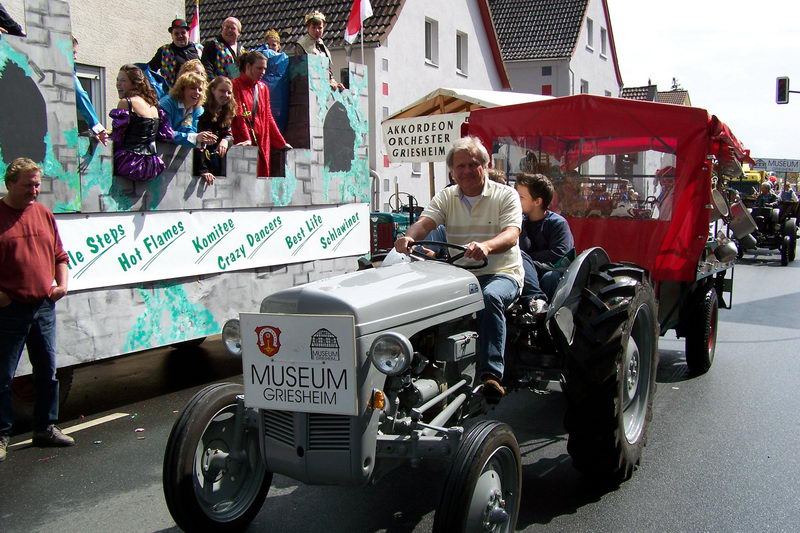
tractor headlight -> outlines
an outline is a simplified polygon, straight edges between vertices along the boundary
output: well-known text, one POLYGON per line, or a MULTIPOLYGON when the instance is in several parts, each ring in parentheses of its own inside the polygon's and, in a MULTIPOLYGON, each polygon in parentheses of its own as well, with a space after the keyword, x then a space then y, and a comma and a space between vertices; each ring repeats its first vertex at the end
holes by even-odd
POLYGON ((230 319, 224 324, 221 335, 225 347, 232 355, 241 356, 242 352, 240 327, 240 323, 238 319, 230 319))
POLYGON ((374 340, 369 351, 369 356, 372 363, 379 371, 387 375, 398 375, 403 373, 410 367, 413 356, 413 349, 409 340, 403 335, 396 333, 387 333, 381 335, 374 340))

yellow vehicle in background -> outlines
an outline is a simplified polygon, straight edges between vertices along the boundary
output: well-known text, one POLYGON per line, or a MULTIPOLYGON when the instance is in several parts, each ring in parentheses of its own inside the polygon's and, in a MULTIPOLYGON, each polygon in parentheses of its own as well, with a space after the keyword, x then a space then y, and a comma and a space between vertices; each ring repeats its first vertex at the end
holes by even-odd
POLYGON ((768 179, 768 173, 765 171, 758 171, 745 169, 743 173, 740 177, 731 177, 727 182, 728 187, 737 191, 742 196, 743 200, 753 199, 757 196, 760 184, 764 180, 768 179))

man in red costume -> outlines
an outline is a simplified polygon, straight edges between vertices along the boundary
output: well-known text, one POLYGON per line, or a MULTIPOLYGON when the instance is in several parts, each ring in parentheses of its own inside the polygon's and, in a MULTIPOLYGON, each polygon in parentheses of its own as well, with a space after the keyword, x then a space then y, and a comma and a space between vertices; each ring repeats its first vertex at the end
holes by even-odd
POLYGON ((285 140, 280 132, 271 112, 268 86, 261 80, 266 71, 267 61, 266 57, 258 51, 252 51, 240 56, 240 76, 233 81, 233 92, 238 107, 237 114, 232 123, 232 131, 235 144, 257 146, 259 150, 258 159, 258 177, 268 177, 270 173, 270 148, 287 150, 292 148, 285 140))

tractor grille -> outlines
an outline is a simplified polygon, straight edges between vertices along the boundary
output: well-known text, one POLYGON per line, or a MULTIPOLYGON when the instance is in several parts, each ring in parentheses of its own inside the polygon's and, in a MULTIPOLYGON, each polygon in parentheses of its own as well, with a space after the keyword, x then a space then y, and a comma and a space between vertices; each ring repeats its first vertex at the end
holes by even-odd
POLYGON ((263 410, 264 423, 266 436, 285 444, 294 447, 294 418, 293 413, 284 411, 267 410, 263 410))
POLYGON ((350 417, 340 415, 308 414, 308 450, 348 450, 350 446, 350 417))
POLYGON ((313 414, 297 414, 285 411, 263 410, 263 416, 266 436, 272 439, 292 447, 304 444, 295 440, 295 416, 301 423, 307 420, 308 434, 307 450, 348 450, 350 446, 350 417, 338 415, 313 414))

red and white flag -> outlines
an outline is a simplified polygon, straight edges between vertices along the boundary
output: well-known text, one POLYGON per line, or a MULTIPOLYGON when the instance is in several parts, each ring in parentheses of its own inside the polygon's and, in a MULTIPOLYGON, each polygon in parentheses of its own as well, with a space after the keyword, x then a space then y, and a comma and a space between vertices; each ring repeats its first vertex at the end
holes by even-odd
POLYGON ((200 41, 199 13, 199 0, 195 1, 195 8, 193 16, 191 22, 190 21, 189 38, 190 42, 199 43, 200 41))
POLYGON ((348 20, 344 39, 351 44, 355 41, 358 34, 363 29, 363 21, 373 15, 372 6, 371 8, 370 0, 354 0, 348 20))

